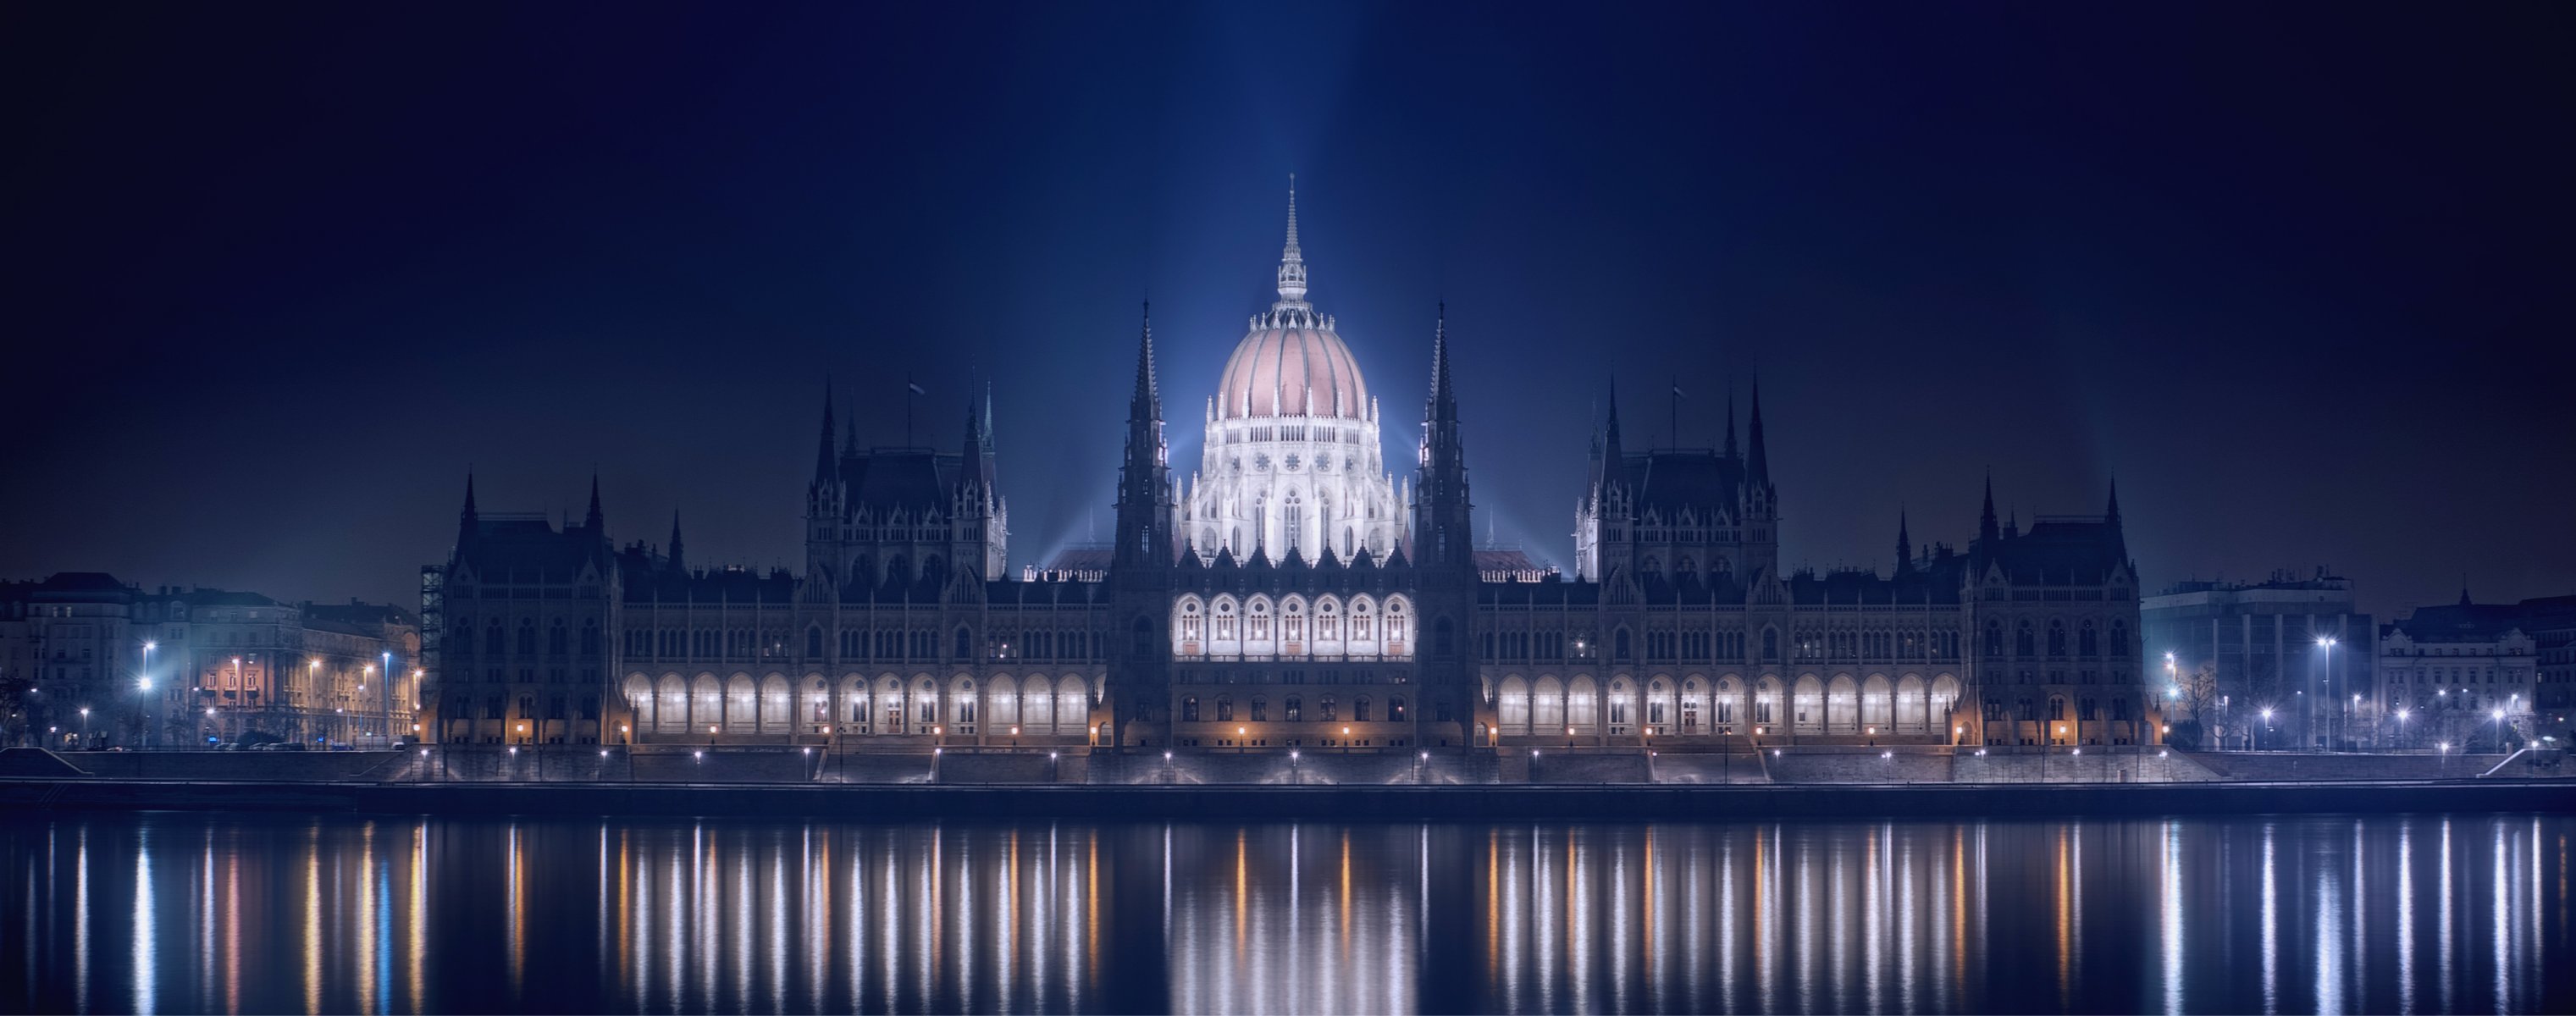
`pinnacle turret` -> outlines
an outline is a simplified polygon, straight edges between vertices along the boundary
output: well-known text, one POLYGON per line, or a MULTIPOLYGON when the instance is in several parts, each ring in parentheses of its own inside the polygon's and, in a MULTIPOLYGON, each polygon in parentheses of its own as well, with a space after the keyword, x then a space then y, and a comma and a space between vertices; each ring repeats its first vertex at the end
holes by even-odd
POLYGON ((1766 443, 1760 404, 1758 378, 1752 384, 1750 413, 1748 427, 1749 449, 1747 463, 1747 470, 1750 480, 1757 485, 1767 485, 1769 481, 1766 443))
POLYGON ((1307 273, 1300 246, 1295 201, 1295 179, 1292 173, 1290 179, 1286 240, 1277 276, 1277 291, 1280 299, 1273 310, 1306 309, 1307 273))

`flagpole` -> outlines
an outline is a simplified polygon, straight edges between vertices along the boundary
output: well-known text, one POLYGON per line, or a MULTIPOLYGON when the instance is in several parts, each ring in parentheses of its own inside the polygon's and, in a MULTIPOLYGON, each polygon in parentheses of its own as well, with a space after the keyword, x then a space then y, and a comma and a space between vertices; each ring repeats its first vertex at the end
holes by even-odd
POLYGON ((1670 424, 1671 446, 1677 450, 1680 446, 1678 440, 1678 414, 1682 393, 1675 378, 1670 387, 1671 409, 1670 424))
POLYGON ((905 389, 905 447, 910 448, 913 444, 912 410, 913 392, 917 390, 911 374, 907 373, 905 389))

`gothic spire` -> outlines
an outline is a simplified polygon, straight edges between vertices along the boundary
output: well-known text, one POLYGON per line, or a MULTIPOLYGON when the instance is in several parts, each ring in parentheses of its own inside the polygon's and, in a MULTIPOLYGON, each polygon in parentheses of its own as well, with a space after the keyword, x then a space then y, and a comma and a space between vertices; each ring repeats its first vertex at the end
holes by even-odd
POLYGON ((476 529, 478 516, 475 497, 473 472, 469 469, 463 503, 460 513, 460 522, 458 534, 458 542, 461 546, 472 538, 476 529))
POLYGON ((1160 420, 1162 416, 1159 401, 1159 392, 1154 360, 1150 323, 1150 300, 1143 304, 1134 391, 1131 401, 1131 420, 1160 420))
POLYGON ((2115 551, 2119 557, 2126 559, 2125 537, 2118 501, 2116 478, 2110 481, 2105 520, 2115 551))
POLYGON ((1897 571, 1901 574, 1911 571, 1913 556, 1905 509, 1900 508, 1900 523, 1897 538, 1897 571))
POLYGON ((1731 385, 1727 394, 1726 412, 1726 423, 1724 445, 1724 456, 1730 459, 1737 457, 1738 449, 1731 385))
POLYGON ((1450 422, 1456 420, 1456 408, 1445 338, 1445 301, 1441 301, 1433 353, 1432 380, 1427 419, 1434 422, 1450 422))
POLYGON ((1294 173, 1290 177, 1286 239, 1277 276, 1277 289, 1280 299, 1274 310, 1306 309, 1307 271, 1302 258, 1296 213, 1294 173))
POLYGON ((601 503, 598 475, 595 470, 591 480, 591 486, 584 526, 595 534, 604 529, 604 516, 601 503))
POLYGON ((1985 478, 1984 493, 1979 525, 1979 537, 1982 542, 1991 543, 1997 539, 1999 535, 1997 516, 1992 493, 1991 473, 1990 469, 1985 478))
POLYGON ((1750 413, 1748 427, 1749 452, 1747 469, 1750 479, 1757 484, 1765 484, 1769 482, 1766 445, 1759 396, 1758 378, 1752 382, 1750 413))
POLYGON ((820 425, 815 480, 818 485, 833 477, 837 467, 837 458, 834 445, 834 427, 835 415, 831 387, 827 377, 825 387, 825 400, 820 425))
POLYGON ((673 571, 684 571, 683 545, 679 512, 675 509, 673 516, 672 528, 669 543, 668 560, 673 571))

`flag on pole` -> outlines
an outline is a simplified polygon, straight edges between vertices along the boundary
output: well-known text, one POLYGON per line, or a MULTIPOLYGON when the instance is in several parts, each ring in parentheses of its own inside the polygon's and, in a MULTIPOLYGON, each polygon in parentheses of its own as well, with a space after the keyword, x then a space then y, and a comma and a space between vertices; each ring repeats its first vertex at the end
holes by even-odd
POLYGON ((926 390, 917 383, 907 381, 907 386, 908 390, 911 394, 922 395, 927 395, 926 390))

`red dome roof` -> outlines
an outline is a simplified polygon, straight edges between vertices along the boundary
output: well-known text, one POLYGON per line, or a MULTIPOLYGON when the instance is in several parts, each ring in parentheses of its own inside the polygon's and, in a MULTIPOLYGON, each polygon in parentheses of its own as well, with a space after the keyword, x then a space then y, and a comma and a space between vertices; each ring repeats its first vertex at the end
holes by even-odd
POLYGON ((1234 351, 1223 372, 1217 396, 1217 418, 1235 418, 1310 415, 1365 420, 1368 398, 1363 379, 1348 348, 1323 320, 1309 313, 1290 312, 1262 316, 1234 351))

